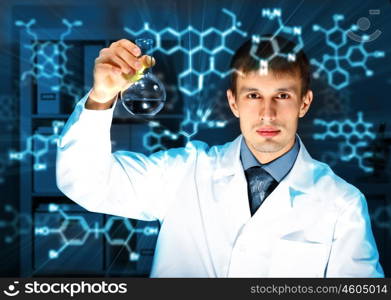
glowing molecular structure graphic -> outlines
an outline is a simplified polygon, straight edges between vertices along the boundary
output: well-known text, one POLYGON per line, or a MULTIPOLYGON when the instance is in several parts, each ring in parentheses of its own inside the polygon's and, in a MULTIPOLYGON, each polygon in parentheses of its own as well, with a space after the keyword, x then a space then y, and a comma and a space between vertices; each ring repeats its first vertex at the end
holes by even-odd
POLYGON ((149 126, 151 130, 143 136, 143 144, 144 148, 152 152, 161 149, 166 149, 162 140, 165 138, 172 140, 176 140, 182 136, 184 139, 185 143, 189 142, 193 136, 197 134, 199 129, 202 125, 208 128, 221 128, 226 127, 227 121, 213 120, 209 120, 209 115, 210 117, 212 110, 209 108, 204 109, 200 108, 196 110, 195 117, 196 118, 192 117, 192 113, 190 109, 186 109, 186 115, 185 119, 181 122, 179 131, 176 133, 174 133, 169 130, 164 128, 159 122, 153 121, 149 122, 149 126))
POLYGON ((259 61, 260 65, 259 73, 262 75, 267 75, 268 71, 268 63, 276 57, 282 57, 290 61, 295 61, 297 53, 302 49, 304 45, 301 34, 301 27, 291 27, 285 26, 282 20, 281 15, 281 9, 276 8, 272 9, 262 9, 262 17, 272 20, 276 19, 278 23, 278 28, 271 37, 261 37, 258 35, 252 35, 252 46, 250 52, 251 56, 255 59, 259 61), (280 47, 277 40, 273 38, 282 33, 291 35, 297 40, 295 48, 293 49, 291 53, 284 53, 280 51, 280 47), (264 42, 270 42, 274 51, 272 55, 268 57, 259 57, 256 53, 259 43, 264 42))
POLYGON ((23 160, 28 154, 34 157, 34 171, 46 170, 47 166, 46 164, 41 162, 43 156, 48 153, 50 144, 56 144, 58 140, 61 128, 64 126, 64 122, 57 121, 53 121, 52 124, 53 134, 49 136, 36 133, 33 135, 28 137, 26 141, 26 149, 20 152, 10 151, 9 155, 9 159, 14 160, 23 160))
POLYGON ((177 140, 179 137, 179 135, 171 132, 171 131, 162 127, 160 123, 155 121, 151 121, 148 125, 149 125, 150 131, 143 136, 143 144, 144 148, 151 152, 153 152, 160 149, 166 149, 164 145, 163 140, 165 138, 167 138, 171 140, 177 140))
POLYGON ((230 110, 227 100, 226 92, 225 88, 216 85, 215 83, 208 84, 208 88, 203 90, 202 97, 208 101, 208 106, 211 111, 212 115, 218 120, 225 121, 226 124, 236 119, 230 110))
MULTIPOLYGON (((230 18, 230 26, 223 30, 218 29, 214 27, 210 27, 203 30, 199 30, 190 25, 181 31, 168 27, 161 30, 154 30, 146 22, 140 30, 135 30, 125 27, 124 30, 135 38, 144 35, 152 36, 155 42, 152 51, 158 51, 166 55, 170 55, 181 53, 185 55, 187 61, 186 68, 178 74, 178 83, 179 89, 185 96, 195 96, 205 89, 204 85, 206 76, 214 74, 223 79, 228 75, 238 70, 221 70, 217 68, 215 63, 217 56, 224 54, 233 55, 234 51, 227 46, 227 38, 232 34, 237 34, 242 37, 246 37, 248 34, 239 28, 241 24, 234 13, 223 7, 222 12, 230 18), (194 56, 201 53, 208 57, 209 63, 204 71, 199 70, 193 64, 194 56), (191 35, 197 42, 193 45, 183 45, 182 41, 191 35), (214 46, 207 45, 206 41, 212 37, 214 38, 214 46), (163 40, 170 40, 172 43, 168 46, 163 45, 163 40), (196 79, 191 86, 187 84, 191 79, 196 79)), ((212 128, 222 128, 226 126, 228 120, 211 120, 211 116, 212 112, 211 107, 216 106, 212 103, 203 108, 190 109, 189 107, 185 107, 185 119, 181 122, 179 131, 174 133, 169 130, 164 128, 157 122, 150 122, 151 131, 144 136, 143 143, 145 148, 151 151, 154 151, 161 148, 165 149, 162 140, 167 139, 176 140, 180 137, 184 138, 186 142, 196 135, 200 126, 212 128)), ((295 55, 303 46, 300 27, 289 27, 285 26, 281 18, 281 9, 263 9, 262 16, 272 21, 276 20, 279 27, 276 31, 275 35, 283 33, 290 35, 297 39, 297 46, 290 54, 280 54, 278 45, 274 47, 276 56, 285 56, 291 60, 295 60, 295 55)), ((253 37, 253 41, 259 40, 259 37, 253 37)))
POLYGON ((74 246, 83 246, 88 238, 93 234, 96 239, 100 236, 103 236, 110 245, 115 246, 124 246, 128 252, 130 261, 135 261, 139 260, 140 254, 132 250, 129 243, 133 236, 137 234, 148 236, 158 235, 158 228, 153 226, 146 226, 143 228, 134 228, 129 220, 130 219, 120 217, 112 216, 106 222, 103 227, 99 227, 98 222, 91 228, 83 216, 75 216, 67 214, 61 207, 55 204, 49 204, 49 212, 60 214, 63 220, 61 224, 58 228, 50 228, 47 226, 35 227, 35 235, 40 236, 58 235, 62 242, 62 246, 58 249, 50 249, 48 255, 50 259, 58 258, 67 247, 74 246), (122 223, 127 230, 127 238, 113 238, 110 233, 111 229, 116 222, 122 223), (70 238, 67 234, 67 229, 72 226, 72 223, 77 223, 81 231, 78 238, 70 238))
POLYGON ((179 87, 180 91, 189 96, 193 96, 202 90, 204 83, 204 78, 208 75, 214 74, 222 78, 232 73, 232 70, 224 71, 218 70, 215 65, 215 55, 225 52, 231 55, 235 52, 226 46, 226 38, 231 34, 236 33, 246 38, 247 33, 239 29, 241 23, 237 21, 236 15, 227 9, 223 8, 222 12, 228 16, 231 20, 231 26, 223 31, 213 27, 210 27, 202 31, 198 30, 190 25, 182 31, 178 31, 170 27, 167 27, 159 31, 151 29, 148 23, 144 23, 144 27, 137 32, 127 27, 124 28, 125 31, 135 37, 146 34, 152 34, 155 40, 155 45, 152 51, 159 51, 167 55, 171 55, 178 52, 182 52, 187 56, 188 68, 180 73, 178 77, 179 81, 179 87), (209 66, 208 70, 201 72, 193 68, 193 56, 199 52, 203 52, 209 56, 209 66), (198 44, 190 49, 181 45, 181 41, 187 35, 197 36, 198 44), (175 41, 175 45, 167 49, 162 46, 162 39, 166 38, 175 41), (214 47, 206 46, 206 40, 213 37, 216 39, 216 44, 214 47), (196 84, 189 87, 184 83, 194 77, 197 79, 196 84))
POLYGON ((359 28, 355 24, 348 29, 342 29, 338 23, 344 19, 343 15, 337 14, 333 16, 334 26, 327 30, 318 25, 313 25, 313 30, 322 32, 326 38, 326 43, 332 50, 332 54, 323 54, 321 61, 315 59, 311 59, 310 62, 317 67, 313 75, 317 79, 321 72, 326 72, 329 85, 336 89, 341 89, 350 84, 350 73, 341 66, 341 62, 347 62, 352 68, 359 67, 364 69, 366 76, 373 76, 373 71, 367 68, 367 61, 369 57, 379 58, 385 55, 384 51, 380 51, 368 52, 364 47, 365 42, 370 38, 365 34, 358 45, 349 46, 344 52, 342 48, 347 45, 347 39, 349 32, 355 31, 359 28))
POLYGON ((181 123, 179 133, 185 137, 186 137, 188 142, 197 132, 200 125, 205 125, 209 128, 223 128, 227 125, 227 121, 209 120, 209 116, 212 114, 211 108, 198 108, 195 114, 196 118, 192 120, 192 115, 190 110, 187 110, 186 117, 181 123))
POLYGON ((4 241, 7 243, 11 243, 14 242, 17 236, 26 234, 30 233, 32 226, 32 220, 30 216, 26 214, 21 214, 17 212, 13 206, 7 204, 4 207, 6 212, 11 214, 12 218, 9 220, 0 220, 0 228, 5 229, 12 229, 12 235, 5 235, 4 241))
POLYGON ((342 137, 345 141, 340 144, 339 152, 341 161, 350 161, 355 157, 358 161, 359 167, 366 172, 372 172, 373 168, 364 165, 364 159, 368 158, 373 156, 373 152, 367 151, 362 151, 363 153, 358 152, 359 148, 367 147, 369 143, 364 139, 375 139, 375 135, 372 131, 373 123, 364 122, 362 112, 358 112, 357 116, 357 121, 354 122, 349 119, 342 121, 327 121, 320 119, 314 119, 314 124, 326 127, 326 132, 313 134, 314 140, 325 140, 327 137, 336 138, 342 137))
POLYGON ((51 87, 53 91, 65 90, 70 95, 74 97, 75 99, 80 98, 80 92, 73 84, 65 82, 65 76, 74 74, 68 69, 67 64, 68 60, 67 53, 72 46, 65 43, 65 39, 72 31, 73 27, 77 27, 82 26, 82 21, 69 22, 67 19, 63 19, 62 23, 66 26, 66 30, 61 35, 58 42, 49 41, 41 42, 37 34, 32 31, 31 27, 36 23, 36 19, 32 19, 26 23, 20 20, 15 21, 15 25, 19 27, 24 27, 29 36, 33 39, 31 43, 23 46, 30 50, 31 50, 31 55, 29 60, 31 64, 31 69, 22 73, 21 76, 21 81, 25 80, 27 76, 31 76, 36 79, 41 78, 57 78, 60 80, 60 84, 51 87))

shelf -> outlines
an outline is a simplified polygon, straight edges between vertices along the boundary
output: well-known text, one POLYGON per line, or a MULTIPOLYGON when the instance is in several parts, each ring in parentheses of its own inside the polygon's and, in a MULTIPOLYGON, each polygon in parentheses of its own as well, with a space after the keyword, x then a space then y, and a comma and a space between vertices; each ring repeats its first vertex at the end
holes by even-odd
MULTIPOLYGON (((35 221, 40 220, 43 225, 46 221, 48 225, 57 226, 50 218, 62 220, 61 215, 56 214, 53 204, 58 205, 62 210, 73 216, 82 216, 86 222, 98 220, 104 224, 111 215, 101 214, 100 216, 93 212, 87 210, 73 201, 56 188, 53 178, 40 177, 35 174, 32 163, 34 159, 29 159, 24 163, 19 164, 19 172, 24 176, 19 176, 19 211, 35 221)), ((46 261, 46 254, 36 250, 37 245, 42 242, 42 237, 36 237, 32 229, 24 234, 20 235, 19 254, 20 277, 61 276, 90 276, 95 277, 103 274, 111 274, 130 276, 147 276, 145 268, 137 262, 132 263, 131 270, 124 275, 121 270, 113 270, 111 264, 115 261, 116 257, 106 256, 105 252, 111 245, 103 239, 98 251, 103 251, 102 270, 87 272, 78 272, 76 267, 71 271, 59 271, 53 268, 56 264, 56 260, 46 261), (34 269, 37 263, 43 259, 39 256, 45 255, 44 259, 48 268, 42 267, 34 269)), ((32 136, 36 131, 45 134, 44 128, 50 128, 50 124, 54 121, 66 122, 71 115, 71 107, 63 101, 52 106, 42 109, 38 105, 47 105, 38 101, 37 97, 41 92, 45 92, 51 83, 44 80, 35 82, 31 80, 25 85, 19 86, 20 107, 18 120, 21 138, 19 144, 20 149, 25 149, 27 137, 32 136)), ((147 124, 152 121, 164 123, 179 123, 183 116, 180 109, 163 111, 152 118, 141 118, 133 117, 125 111, 119 109, 114 111, 113 124, 119 124, 125 128, 124 134, 136 133, 140 135, 148 128, 147 124), (143 125, 140 130, 139 122, 143 125), (132 126, 135 126, 134 132, 132 126)), ((105 45, 109 43, 107 38, 94 37, 94 43, 85 43, 85 37, 89 38, 91 35, 80 35, 80 40, 74 40, 76 31, 72 33, 72 45, 77 45, 74 49, 82 54, 82 64, 78 74, 84 75, 75 77, 81 86, 91 86, 93 65, 97 52, 105 45)), ((140 245, 138 238, 132 241, 132 248, 143 250, 145 243, 152 244, 146 249, 153 249, 155 242, 155 237, 146 237, 140 245)), ((54 33, 50 30, 45 29, 37 35, 41 41, 47 40, 40 33, 52 40, 52 36, 60 36, 62 31, 54 33)), ((23 29, 20 34, 20 45, 31 44, 31 36, 23 29)), ((26 72, 32 68, 30 60, 20 59, 20 73, 26 72)), ((30 50, 25 47, 19 47, 19 58, 31 56, 30 50)), ((49 243, 57 243, 56 236, 51 237, 45 237, 49 243)), ((126 148, 130 141, 123 138, 121 147, 126 148)), ((54 163, 55 156, 48 153, 46 159, 54 163)), ((151 253, 145 254, 146 262, 150 260, 151 253)), ((90 241, 85 241, 86 248, 91 245, 90 241)), ((49 173, 44 176, 55 176, 49 173)), ((86 268, 81 264, 80 269, 86 268)))

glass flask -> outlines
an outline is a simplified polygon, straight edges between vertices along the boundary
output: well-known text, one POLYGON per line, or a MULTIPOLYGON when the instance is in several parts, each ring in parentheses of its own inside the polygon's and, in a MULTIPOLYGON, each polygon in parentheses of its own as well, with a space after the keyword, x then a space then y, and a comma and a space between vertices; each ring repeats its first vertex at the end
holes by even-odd
MULTIPOLYGON (((162 109, 166 100, 166 91, 163 84, 152 72, 152 67, 154 63, 154 59, 149 60, 149 65, 146 65, 146 62, 143 62, 143 66, 133 75, 124 75, 131 85, 120 93, 120 97, 123 105, 129 113, 135 116, 154 116, 162 109)), ((150 55, 153 43, 153 39, 136 39, 136 43, 141 50, 142 54, 150 55)))

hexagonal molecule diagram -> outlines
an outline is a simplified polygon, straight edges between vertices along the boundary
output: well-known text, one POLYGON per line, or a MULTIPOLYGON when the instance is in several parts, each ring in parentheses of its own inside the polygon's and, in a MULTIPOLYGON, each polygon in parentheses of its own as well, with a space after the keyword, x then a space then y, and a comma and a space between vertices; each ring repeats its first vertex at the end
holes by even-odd
POLYGON ((178 132, 175 133, 164 127, 160 122, 154 121, 150 121, 149 124, 150 131, 143 136, 143 144, 144 148, 151 152, 158 151, 156 150, 166 149, 163 141, 164 139, 177 140, 181 137, 184 139, 185 144, 189 142, 198 132, 200 127, 215 128, 223 128, 227 125, 228 121, 214 120, 208 119, 211 114, 211 108, 199 108, 195 110, 195 114, 192 114, 190 109, 186 109, 185 118, 181 121, 178 132))
MULTIPOLYGON (((234 51, 226 46, 226 38, 234 32, 246 38, 247 33, 239 29, 241 22, 238 22, 236 15, 224 7, 221 11, 231 19, 231 26, 222 31, 214 27, 210 27, 205 30, 201 31, 189 25, 185 30, 178 31, 170 27, 165 28, 159 31, 150 28, 149 23, 144 23, 144 27, 137 31, 131 29, 127 27, 124 28, 125 31, 135 37, 145 34, 149 34, 153 36, 155 41, 155 45, 152 51, 159 51, 167 55, 171 55, 180 51, 187 56, 187 64, 188 68, 180 73, 178 77, 180 91, 189 96, 194 96, 203 89, 204 79, 207 75, 215 74, 221 78, 224 78, 236 70, 217 70, 215 63, 215 56, 224 52, 232 56, 234 51), (209 68, 203 72, 196 70, 193 66, 193 57, 199 53, 203 53, 209 56, 209 68), (191 36, 197 37, 197 45, 190 48, 186 44, 182 43, 186 36, 191 36), (174 43, 171 47, 167 48, 162 46, 162 40, 165 38, 173 39, 174 43), (194 84, 190 87, 185 83, 192 78, 196 78, 194 84), (209 39, 215 41, 213 46, 208 44, 209 39)), ((276 8, 272 9, 262 9, 262 17, 272 20, 276 20, 279 28, 274 32, 273 36, 283 33, 292 36, 296 41, 296 46, 291 53, 281 53, 277 42, 272 38, 264 38, 256 35, 252 36, 253 44, 251 55, 260 61, 260 70, 262 74, 266 74, 268 61, 277 56, 285 57, 289 60, 295 60, 295 56, 303 47, 303 41, 301 35, 301 27, 290 27, 285 25, 281 17, 281 9, 276 8), (265 39, 271 42, 274 50, 274 54, 266 58, 261 58, 257 56, 254 50, 257 44, 265 39)))
POLYGON ((326 130, 322 133, 315 133, 312 137, 316 140, 324 140, 329 137, 334 138, 343 138, 343 142, 339 143, 339 156, 342 161, 350 161, 357 158, 359 168, 360 168, 365 172, 372 172, 373 168, 365 165, 364 161, 365 159, 373 156, 373 152, 369 151, 360 151, 360 147, 364 149, 368 146, 368 140, 375 140, 375 135, 372 130, 374 124, 363 121, 363 112, 357 112, 357 121, 353 121, 349 119, 342 121, 332 120, 334 121, 328 121, 320 119, 314 119, 313 123, 316 125, 324 126, 326 130))
MULTIPOLYGON (((206 76, 214 74, 221 78, 224 78, 236 70, 220 70, 215 62, 218 55, 226 53, 233 56, 234 51, 227 46, 227 38, 232 34, 238 34, 243 37, 247 37, 247 33, 239 29, 241 23, 237 21, 236 14, 223 7, 222 12, 229 17, 231 25, 223 30, 212 27, 207 28, 204 30, 199 30, 190 25, 181 31, 168 27, 161 30, 153 30, 148 23, 144 23, 143 29, 135 30, 125 27, 124 30, 134 38, 144 35, 152 35, 155 42, 152 51, 158 51, 166 55, 170 55, 180 53, 184 54, 187 61, 187 68, 180 72, 178 76, 178 82, 179 90, 184 94, 188 96, 194 96, 200 93, 204 88, 204 80, 206 76), (193 64, 194 59, 198 54, 203 54, 207 56, 209 61, 206 70, 202 71, 198 70, 193 64), (197 43, 190 48, 190 43, 182 43, 189 36, 193 36, 197 43), (172 41, 169 47, 164 46, 161 42, 165 39, 172 41), (187 83, 194 79, 192 86, 187 83), (211 46, 210 40, 214 41, 211 46)), ((200 126, 211 128, 221 128, 226 126, 227 121, 223 120, 211 120, 211 107, 206 107, 200 108, 193 104, 185 108, 185 118, 181 123, 178 132, 174 133, 155 122, 150 123, 150 132, 144 136, 143 142, 144 146, 147 150, 152 151, 165 148, 161 139, 167 139, 175 140, 182 136, 187 143, 190 140, 198 133, 200 126)), ((301 36, 301 28, 285 26, 281 18, 281 9, 263 9, 262 16, 272 21, 277 21, 278 28, 274 34, 284 33, 290 35, 297 39, 297 46, 290 54, 280 53, 278 46, 273 41, 276 55, 280 56, 287 55, 286 57, 291 60, 295 60, 295 55, 303 46, 303 42, 301 36)), ((256 41, 258 37, 253 37, 253 41, 256 41)), ((262 62, 262 66, 266 65, 262 62)))
POLYGON ((67 66, 68 59, 67 54, 68 50, 72 47, 65 42, 65 37, 72 33, 72 28, 82 26, 82 21, 79 20, 71 22, 66 19, 62 19, 62 23, 66 26, 66 30, 62 33, 57 42, 50 41, 40 42, 38 35, 30 28, 36 23, 36 19, 32 19, 26 23, 20 20, 15 21, 15 25, 19 27, 24 27, 27 33, 31 38, 32 42, 23 46, 31 51, 31 55, 29 59, 31 65, 31 69, 23 72, 21 75, 21 81, 25 80, 27 76, 31 76, 35 79, 40 78, 56 78, 60 79, 60 84, 51 88, 54 91, 64 90, 76 100, 80 97, 80 91, 73 84, 65 82, 64 78, 68 75, 72 75, 73 73, 67 66))
POLYGON ((318 78, 322 72, 326 73, 328 82, 329 85, 336 89, 341 89, 349 85, 350 81, 350 75, 349 71, 343 68, 341 63, 346 61, 351 68, 362 68, 365 72, 365 76, 372 76, 374 72, 367 67, 367 62, 370 57, 377 58, 385 57, 384 51, 377 51, 369 52, 363 47, 370 36, 364 35, 358 45, 352 45, 348 46, 348 36, 349 32, 355 31, 359 28, 355 24, 348 29, 342 29, 339 23, 344 19, 344 15, 337 14, 333 16, 334 25, 331 29, 326 29, 317 24, 313 25, 313 31, 323 33, 325 36, 326 45, 331 48, 331 53, 323 54, 321 60, 311 59, 310 62, 317 67, 313 74, 314 78, 318 78))
POLYGON ((171 55, 181 51, 186 56, 187 64, 187 69, 183 70, 178 76, 179 84, 179 90, 187 96, 194 96, 202 90, 204 83, 204 78, 208 75, 214 74, 223 79, 233 71, 217 70, 215 63, 215 56, 225 52, 231 55, 235 52, 226 46, 226 40, 229 35, 236 33, 244 37, 248 34, 240 29, 241 23, 237 21, 236 15, 227 9, 223 8, 222 12, 228 16, 231 21, 231 25, 224 30, 220 30, 214 27, 210 27, 201 31, 190 25, 181 31, 179 31, 171 27, 167 27, 159 31, 150 28, 149 23, 144 23, 144 27, 137 31, 135 31, 127 27, 123 29, 133 37, 137 37, 145 34, 149 34, 153 36, 155 41, 154 48, 150 51, 159 51, 166 55, 171 55), (203 71, 197 70, 193 67, 194 56, 200 53, 207 55, 209 59, 209 64, 207 70, 203 71), (187 43, 183 42, 189 36, 196 37, 197 43, 193 48, 187 43), (172 46, 168 48, 162 47, 162 40, 166 38, 174 41, 172 46), (186 82, 191 82, 191 78, 195 78, 195 84, 189 86, 186 82), (213 46, 208 44, 209 40, 214 40, 213 46))
POLYGON ((14 151, 9 151, 9 160, 23 160, 26 156, 31 155, 34 159, 34 163, 33 167, 35 171, 46 170, 47 168, 46 163, 41 162, 43 156, 49 152, 49 144, 56 144, 58 140, 61 128, 64 126, 64 122, 60 121, 53 121, 52 126, 53 134, 49 136, 36 133, 28 137, 26 141, 26 148, 22 151, 18 152, 14 151))
POLYGON ((276 8, 272 9, 262 9, 262 17, 271 20, 277 20, 278 29, 269 37, 264 37, 257 35, 252 35, 252 46, 250 52, 251 56, 256 60, 258 60, 260 65, 259 74, 263 75, 267 75, 268 71, 268 63, 276 57, 282 57, 290 61, 295 61, 296 55, 304 46, 303 40, 301 34, 301 27, 297 26, 292 27, 286 26, 282 20, 282 14, 281 9, 276 8), (274 37, 281 34, 291 35, 295 41, 296 46, 288 53, 282 52, 277 40, 274 37), (273 50, 273 54, 269 56, 265 57, 259 57, 257 54, 258 45, 262 42, 269 42, 271 45, 273 50))
POLYGON ((191 114, 190 108, 186 112, 186 117, 182 121, 180 125, 180 129, 179 133, 185 137, 186 142, 190 141, 190 140, 198 131, 200 126, 204 126, 208 128, 223 128, 227 125, 227 121, 212 120, 208 119, 212 112, 210 107, 204 108, 196 108, 195 114, 191 114))
POLYGON ((143 136, 143 144, 144 148, 151 152, 157 151, 157 150, 161 149, 165 149, 165 147, 163 141, 164 138, 167 138, 171 140, 176 140, 179 138, 179 134, 173 133, 169 130, 165 128, 158 122, 154 121, 150 121, 148 124, 150 129, 150 131, 143 136))
POLYGON ((136 234, 150 236, 158 234, 158 228, 154 226, 146 226, 143 228, 135 228, 127 218, 112 216, 108 218, 107 222, 100 227, 98 223, 96 223, 91 227, 83 216, 76 216, 67 214, 59 205, 53 204, 49 204, 49 212, 60 214, 62 221, 59 227, 39 226, 35 227, 35 235, 40 236, 58 235, 62 243, 61 247, 54 249, 50 249, 48 252, 48 259, 55 259, 59 257, 64 250, 71 246, 83 246, 89 237, 93 235, 96 238, 102 235, 111 246, 124 246, 128 252, 130 261, 135 261, 139 260, 141 254, 134 251, 133 250, 130 245, 130 241, 136 234), (111 229, 117 223, 122 224, 127 232, 127 237, 116 237, 111 229), (77 227, 77 236, 71 234, 75 227, 77 227))

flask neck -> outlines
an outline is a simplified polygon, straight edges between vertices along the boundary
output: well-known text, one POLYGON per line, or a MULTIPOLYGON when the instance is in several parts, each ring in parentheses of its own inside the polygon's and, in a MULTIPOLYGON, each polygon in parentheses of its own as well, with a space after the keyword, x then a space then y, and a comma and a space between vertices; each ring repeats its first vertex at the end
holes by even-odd
POLYGON ((142 55, 151 55, 152 50, 153 46, 153 40, 151 39, 146 39, 140 38, 142 39, 136 39, 136 45, 140 48, 142 55))
MULTIPOLYGON (((140 55, 147 55, 151 56, 152 52, 153 45, 153 41, 152 39, 144 38, 139 38, 141 39, 136 39, 136 44, 140 49, 142 54, 140 55)), ((147 64, 143 65, 142 73, 147 74, 147 73, 151 73, 152 66, 151 66, 148 61, 147 64)))
POLYGON ((153 65, 150 59, 151 59, 153 58, 149 57, 145 59, 146 61, 143 65, 144 69, 143 73, 145 74, 152 73, 152 67, 153 65))

